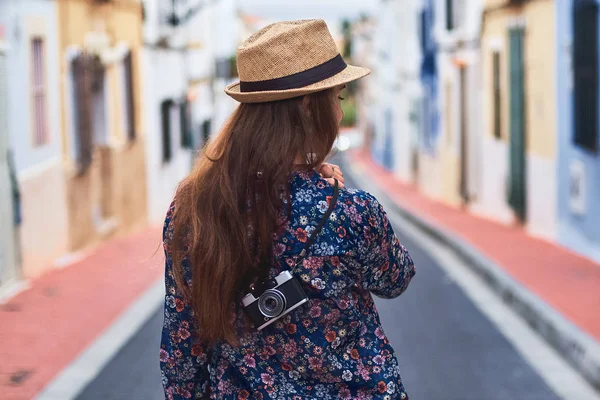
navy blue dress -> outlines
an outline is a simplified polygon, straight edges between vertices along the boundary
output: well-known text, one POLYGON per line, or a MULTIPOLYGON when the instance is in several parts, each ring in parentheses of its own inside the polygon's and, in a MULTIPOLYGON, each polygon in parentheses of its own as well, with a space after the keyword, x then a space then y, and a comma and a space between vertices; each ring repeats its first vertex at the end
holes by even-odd
MULTIPOLYGON (((191 310, 179 293, 173 278, 171 253, 173 204, 168 212, 163 232, 166 261, 166 295, 160 361, 166 399, 199 399, 210 387, 211 399, 407 399, 395 354, 383 330, 372 297, 395 298, 404 292, 415 273, 413 262, 405 248, 400 244, 382 207, 372 195, 360 190, 340 189, 338 202, 328 221, 295 274, 301 281, 310 301, 260 331, 254 329, 249 332, 242 329, 245 320, 243 312, 231 316, 238 326, 241 347, 233 347, 226 343, 219 343, 209 349, 194 340, 192 332, 203 328, 195 326, 191 310)), ((292 266, 308 237, 318 224, 332 198, 333 189, 315 170, 307 173, 295 173, 291 179, 292 218, 276 236, 273 249, 276 262, 270 272, 271 278, 292 266)))

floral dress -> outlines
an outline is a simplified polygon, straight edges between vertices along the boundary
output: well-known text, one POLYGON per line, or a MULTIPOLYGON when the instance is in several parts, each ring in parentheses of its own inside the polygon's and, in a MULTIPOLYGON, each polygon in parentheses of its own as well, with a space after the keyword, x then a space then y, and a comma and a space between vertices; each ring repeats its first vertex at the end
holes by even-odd
MULTIPOLYGON (((371 294, 384 298, 395 298, 404 292, 415 273, 413 262, 405 248, 400 244, 382 207, 372 195, 360 190, 340 189, 337 205, 303 261, 295 271, 310 301, 260 331, 243 329, 245 319, 242 310, 232 318, 239 330, 240 346, 234 347, 224 341, 208 348, 195 341, 192 332, 203 327, 196 327, 191 309, 179 293, 173 278, 171 253, 173 204, 168 212, 165 223, 163 237, 166 259, 166 294, 160 358, 162 381, 167 399, 201 399, 210 391, 210 399, 408 399, 401 379, 395 354, 383 330, 371 294)), ((277 234, 273 247, 275 262, 270 273, 271 278, 292 267, 309 236, 327 210, 334 189, 315 171, 294 174, 291 178, 292 217, 277 234)))

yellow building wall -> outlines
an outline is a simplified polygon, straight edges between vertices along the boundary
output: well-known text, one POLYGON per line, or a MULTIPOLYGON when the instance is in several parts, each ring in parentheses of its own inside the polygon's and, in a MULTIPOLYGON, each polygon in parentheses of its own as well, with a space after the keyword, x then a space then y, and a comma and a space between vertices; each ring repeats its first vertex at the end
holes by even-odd
MULTIPOLYGON (((494 113, 493 106, 494 102, 493 81, 493 54, 498 51, 500 58, 500 80, 501 136, 498 140, 508 142, 510 126, 509 78, 508 63, 509 51, 507 23, 508 19, 517 17, 520 14, 513 9, 506 9, 491 12, 484 17, 484 23, 482 29, 482 66, 483 70, 482 79, 482 84, 484 85, 485 105, 483 108, 485 124, 488 129, 484 129, 484 134, 492 138, 494 134, 494 113)), ((485 3, 499 3, 497 2, 488 1, 485 3)))
POLYGON ((120 84, 120 66, 115 62, 107 61, 105 65, 106 126, 108 141, 107 146, 95 146, 92 164, 84 174, 75 174, 75 163, 69 150, 72 146, 70 132, 74 131, 71 122, 70 100, 65 90, 61 94, 62 124, 62 142, 66 168, 70 235, 69 246, 71 250, 77 250, 113 234, 124 234, 146 225, 146 201, 144 133, 141 97, 140 53, 142 46, 142 14, 141 3, 136 0, 115 0, 103 4, 92 0, 58 0, 58 6, 61 60, 61 87, 65 88, 70 71, 70 66, 66 56, 68 49, 75 47, 83 51, 95 52, 93 38, 104 35, 108 39, 107 48, 112 49, 121 44, 125 43, 132 53, 134 74, 133 81, 136 134, 136 139, 130 142, 124 129, 123 108, 120 84), (110 223, 106 226, 98 226, 98 215, 110 223))
POLYGON ((420 150, 419 157, 419 189, 429 197, 440 200, 443 200, 442 192, 441 172, 441 159, 437 156, 420 150))
POLYGON ((448 76, 442 78, 442 89, 439 95, 444 96, 444 104, 441 123, 442 123, 444 135, 439 147, 441 183, 441 199, 448 204, 456 206, 460 205, 462 201, 460 197, 459 189, 460 181, 460 159, 458 147, 460 142, 460 110, 458 96, 458 90, 456 76, 458 72, 454 70, 454 66, 448 66, 448 76))
POLYGON ((527 118, 526 122, 528 138, 528 151, 544 158, 554 159, 556 155, 557 138, 556 133, 556 107, 557 103, 556 94, 556 18, 554 1, 536 1, 529 3, 525 10, 526 30, 526 45, 525 49, 526 59, 526 74, 530 78, 526 80, 526 103, 528 107, 526 111, 527 118))
POLYGON ((557 199, 557 128, 556 23, 555 2, 550 0, 528 1, 519 6, 506 6, 508 2, 487 0, 484 4, 484 14, 482 28, 482 65, 484 117, 483 157, 489 164, 483 166, 482 201, 478 206, 485 214, 504 221, 516 220, 516 216, 508 202, 508 189, 511 177, 510 152, 510 50, 509 29, 517 26, 523 28, 524 85, 526 157, 525 178, 526 219, 524 223, 529 234, 552 240, 556 231, 557 199), (497 51, 500 55, 501 129, 501 138, 494 138, 493 54, 497 51))
MULTIPOLYGON (((510 135, 510 106, 509 41, 508 32, 510 24, 520 19, 524 24, 525 35, 524 40, 526 126, 527 152, 546 158, 555 158, 556 154, 556 39, 556 19, 554 2, 549 0, 527 2, 522 6, 494 10, 485 14, 482 32, 482 48, 484 53, 482 58, 483 78, 486 96, 484 109, 487 128, 484 134, 493 136, 494 117, 493 110, 493 76, 492 72, 493 50, 500 51, 501 109, 501 140, 508 143, 510 135)), ((499 6, 507 1, 489 0, 485 2, 486 7, 499 6)))

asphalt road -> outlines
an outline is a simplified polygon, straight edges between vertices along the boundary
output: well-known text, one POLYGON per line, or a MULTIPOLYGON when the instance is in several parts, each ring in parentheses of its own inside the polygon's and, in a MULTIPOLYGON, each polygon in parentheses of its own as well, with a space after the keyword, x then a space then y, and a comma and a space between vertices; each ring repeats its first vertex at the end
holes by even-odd
MULTIPOLYGON (((395 230, 400 239, 410 252, 417 268, 417 274, 406 293, 394 300, 376 300, 386 333, 396 349, 404 381, 411 400, 554 400, 558 398, 496 328, 475 306, 427 253, 417 243, 413 243, 403 235, 401 227, 395 226, 395 230)), ((162 321, 162 310, 158 310, 153 316, 101 373, 79 396, 77 400, 163 400, 158 363, 159 338, 162 321)), ((347 181, 347 186, 352 186, 352 182, 347 181)))

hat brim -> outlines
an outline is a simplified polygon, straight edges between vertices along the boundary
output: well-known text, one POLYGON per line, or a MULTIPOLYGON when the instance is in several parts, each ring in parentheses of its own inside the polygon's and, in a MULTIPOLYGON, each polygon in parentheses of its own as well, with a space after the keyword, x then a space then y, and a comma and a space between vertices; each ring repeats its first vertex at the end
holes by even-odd
POLYGON ((308 94, 325 90, 359 79, 370 74, 371 71, 367 68, 348 65, 345 69, 333 76, 324 80, 305 87, 295 89, 271 91, 247 92, 240 92, 240 82, 233 83, 225 88, 225 93, 234 99, 242 103, 252 103, 276 101, 302 96, 308 94))

